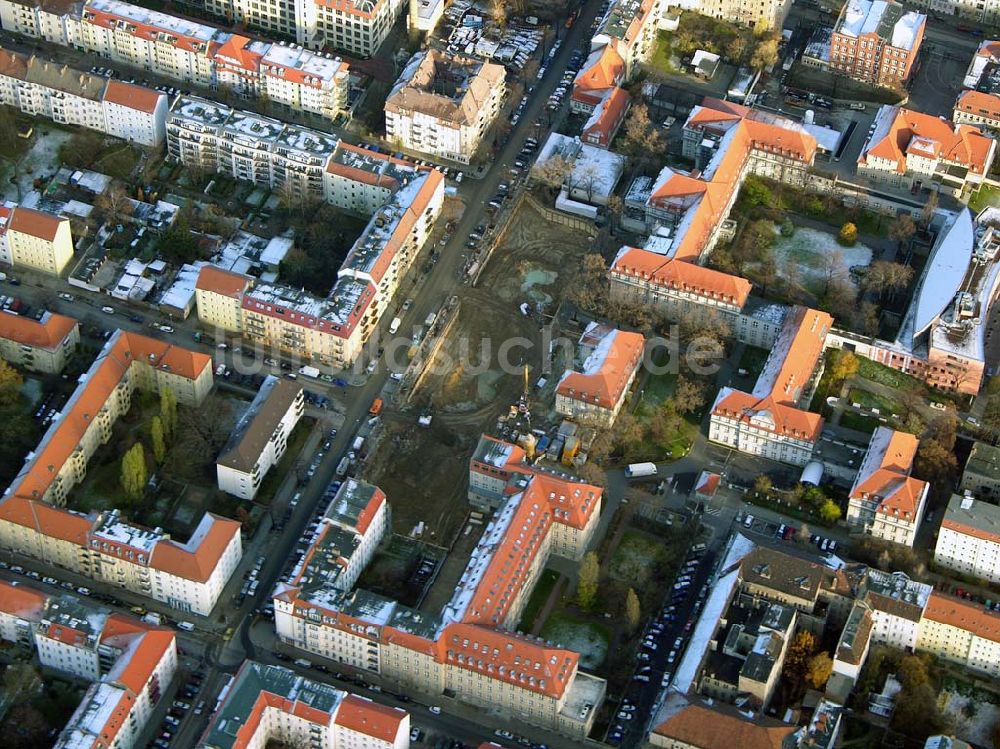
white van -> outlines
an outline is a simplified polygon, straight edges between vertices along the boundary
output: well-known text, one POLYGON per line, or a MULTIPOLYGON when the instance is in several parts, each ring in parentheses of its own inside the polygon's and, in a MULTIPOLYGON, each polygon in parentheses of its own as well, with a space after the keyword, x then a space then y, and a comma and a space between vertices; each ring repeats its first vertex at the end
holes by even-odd
POLYGON ((394 334, 398 331, 401 324, 400 318, 394 317, 390 323, 389 332, 390 334, 394 334))
POLYGON ((190 632, 194 630, 195 628, 194 624, 190 622, 185 621, 181 621, 177 623, 179 629, 190 632))

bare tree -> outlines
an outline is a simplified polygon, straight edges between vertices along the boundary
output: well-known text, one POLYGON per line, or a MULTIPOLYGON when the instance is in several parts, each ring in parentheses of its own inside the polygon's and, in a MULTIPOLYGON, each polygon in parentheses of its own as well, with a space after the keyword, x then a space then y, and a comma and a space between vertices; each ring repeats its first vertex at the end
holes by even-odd
POLYGON ((133 215, 134 207, 130 197, 120 183, 114 183, 107 191, 97 196, 94 201, 95 207, 103 214, 105 221, 111 224, 119 224, 124 223, 133 215))
POLYGON ((536 163, 531 170, 532 177, 542 184, 557 190, 566 182, 572 170, 573 166, 567 159, 560 154, 555 154, 547 159, 536 163))

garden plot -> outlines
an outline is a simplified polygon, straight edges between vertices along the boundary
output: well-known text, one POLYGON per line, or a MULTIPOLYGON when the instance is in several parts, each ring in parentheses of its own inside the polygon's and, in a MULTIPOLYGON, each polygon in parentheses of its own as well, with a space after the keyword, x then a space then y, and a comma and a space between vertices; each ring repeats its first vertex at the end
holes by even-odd
POLYGON ((560 612, 552 615, 546 623, 541 634, 544 639, 580 654, 580 667, 589 670, 594 670, 602 664, 607 656, 610 636, 597 625, 576 619, 565 613, 560 612))
POLYGON ((957 692, 944 690, 939 697, 942 712, 952 719, 954 727, 954 735, 958 738, 978 746, 992 746, 994 731, 1000 718, 1000 705, 977 698, 975 691, 972 695, 964 695, 957 692))
POLYGON ((70 133, 55 129, 50 126, 39 127, 34 141, 26 153, 20 157, 16 174, 16 183, 5 181, 2 188, 4 200, 21 201, 33 188, 33 180, 41 175, 54 173, 60 165, 59 148, 73 137, 70 133))
POLYGON ((850 272, 852 268, 868 266, 873 260, 873 250, 860 242, 851 247, 846 247, 839 244, 835 236, 809 227, 798 227, 792 237, 785 237, 778 233, 773 248, 776 264, 779 270, 793 264, 801 275, 804 286, 810 293, 821 295, 825 283, 831 279, 842 279, 856 286, 850 272))

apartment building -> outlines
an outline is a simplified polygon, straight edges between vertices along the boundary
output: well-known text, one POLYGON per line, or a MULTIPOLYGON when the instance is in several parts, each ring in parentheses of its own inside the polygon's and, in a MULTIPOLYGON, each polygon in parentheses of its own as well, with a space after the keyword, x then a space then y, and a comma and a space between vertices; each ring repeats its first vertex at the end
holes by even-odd
POLYGON ((986 25, 997 25, 1000 21, 1000 4, 995 0, 916 0, 912 5, 929 10, 947 17, 955 17, 979 22, 986 25))
POLYGON ((624 84, 626 75, 626 65, 615 45, 602 45, 591 52, 575 77, 570 102, 571 109, 575 112, 589 114, 624 84))
POLYGON ((136 390, 160 392, 169 387, 181 405, 200 406, 212 387, 211 357, 133 333, 116 330, 80 382, 58 419, 54 421, 0 501, 0 545, 155 599, 182 611, 209 614, 241 557, 240 523, 206 513, 186 543, 173 540, 160 529, 151 530, 124 522, 116 510, 90 516, 65 509, 70 490, 86 476, 87 463, 97 449, 111 438, 113 423, 128 410, 136 390))
POLYGON ((766 0, 758 4, 745 3, 738 0, 699 0, 675 2, 668 0, 668 5, 674 5, 695 10, 702 14, 753 28, 758 31, 781 30, 792 4, 791 0, 766 0))
POLYGON ((213 56, 220 43, 217 28, 115 0, 87 0, 82 13, 77 36, 72 43, 107 59, 203 86, 215 84, 213 56))
POLYGON ((483 434, 480 439, 470 461, 468 498, 471 505, 478 510, 493 511, 497 509, 506 501, 508 488, 512 485, 513 476, 529 473, 530 469, 527 462, 525 450, 520 446, 483 434))
POLYGON ((229 89, 242 98, 251 99, 266 97, 268 101, 292 111, 308 112, 333 120, 345 110, 350 86, 348 66, 338 57, 306 50, 296 45, 287 45, 282 42, 272 44, 233 34, 220 45, 214 55, 218 85, 229 89))
POLYGON ((60 374, 66 363, 76 350, 80 341, 80 330, 78 320, 46 311, 39 320, 17 315, 6 314, 0 315, 0 357, 9 363, 27 370, 47 374, 60 374))
POLYGON ((609 268, 610 292, 612 298, 623 303, 640 304, 652 308, 670 320, 703 323, 718 319, 731 329, 735 329, 740 314, 747 302, 752 286, 747 279, 662 255, 645 249, 622 247, 609 268))
POLYGON ((212 265, 205 265, 199 271, 195 286, 197 314, 199 322, 222 331, 238 333, 242 332, 242 297, 252 287, 253 281, 251 277, 225 270, 212 265))
POLYGON ((385 100, 386 139, 404 149, 439 158, 468 164, 478 151, 486 134, 498 115, 506 92, 506 72, 503 66, 466 57, 452 56, 432 48, 415 53, 407 64, 385 100))
POLYGON ((993 582, 1000 581, 1000 507, 976 499, 968 492, 964 495, 952 494, 939 529, 934 555, 935 564, 953 570, 959 573, 993 582))
POLYGON ((296 8, 298 4, 295 0, 272 0, 268 2, 255 2, 251 0, 188 0, 189 4, 203 9, 210 14, 226 21, 225 25, 231 27, 236 24, 264 31, 267 35, 295 39, 297 32, 296 8))
MULTIPOLYGON (((217 269, 202 271, 195 289, 200 319, 228 330, 238 331, 262 345, 314 363, 342 368, 349 366, 361 355, 362 347, 392 302, 393 296, 426 241, 443 206, 444 178, 438 170, 420 170, 406 162, 370 152, 364 157, 354 147, 337 146, 325 161, 318 193, 330 203, 349 210, 372 213, 371 218, 343 262, 335 284, 326 298, 317 298, 298 289, 263 283, 251 286, 252 280, 217 269)), ((175 130, 168 126, 172 152, 185 164, 212 163, 212 147, 202 135, 200 121, 212 118, 216 128, 229 116, 202 107, 199 120, 188 119, 175 130)))
POLYGON ((605 324, 591 322, 581 335, 577 351, 577 366, 564 372, 556 388, 555 410, 559 414, 581 422, 607 428, 612 426, 627 397, 643 359, 645 340, 641 333, 622 331, 605 324))
POLYGON ((334 554, 318 553, 326 535, 320 532, 289 581, 279 584, 274 596, 276 630, 282 641, 332 660, 381 675, 384 680, 436 694, 447 690, 460 700, 577 737, 586 736, 604 696, 605 682, 578 670, 578 653, 512 632, 550 553, 579 560, 591 541, 600 512, 601 490, 527 467, 512 478, 503 502, 486 528, 453 595, 440 613, 421 612, 360 589, 344 590, 338 582, 345 566, 334 554))
MULTIPOLYGON (((0 0, 0 24, 6 30, 94 53, 111 60, 183 82, 229 89, 242 98, 266 97, 271 103, 296 111, 309 112, 333 120, 345 112, 350 84, 347 64, 329 53, 313 52, 296 45, 260 41, 209 26, 115 0, 83 2, 62 2, 58 0, 0 0)), ((295 37, 296 31, 292 3, 282 0, 273 4, 243 3, 249 11, 267 12, 283 6, 282 17, 287 20, 286 36, 295 37)), ((112 109, 115 124, 124 128, 135 113, 112 109)), ((82 119, 81 102, 75 102, 66 114, 82 119)), ((144 127, 132 122, 133 129, 143 133, 144 127)), ((259 26, 274 31, 274 26, 261 22, 259 26)), ((133 108, 141 112, 146 105, 138 104, 133 108)), ((215 9, 217 15, 233 16, 215 9)))
POLYGON ((3 234, 3 249, 9 256, 1 258, 16 266, 20 266, 54 275, 61 275, 66 269, 73 257, 74 249, 69 220, 58 216, 33 209, 18 206, 11 209, 5 222, 0 214, 0 230, 3 234))
POLYGON ((822 428, 823 418, 800 407, 811 395, 814 377, 833 318, 826 313, 802 307, 794 307, 789 314, 752 392, 748 393, 726 387, 721 389, 712 408, 709 439, 747 453, 797 465, 804 465, 809 461, 822 428))
POLYGON ((952 119, 956 125, 968 125, 973 127, 995 131, 1000 130, 1000 94, 969 90, 965 90, 958 95, 955 104, 952 119))
POLYGON ((968 125, 953 125, 940 118, 895 106, 883 105, 874 119, 875 130, 863 147, 857 163, 857 174, 877 185, 899 189, 937 185, 939 189, 960 197, 978 188, 988 173, 996 152, 996 141, 984 136, 981 131, 968 125))
POLYGON ((592 52, 606 46, 614 47, 625 66, 625 80, 630 80, 635 74, 640 63, 649 60, 655 49, 657 32, 664 5, 662 0, 615 0, 600 21, 596 32, 591 40, 591 48, 592 52))
POLYGON ((921 620, 917 648, 941 658, 995 678, 1000 675, 1000 615, 977 603, 935 592, 930 595, 921 620))
POLYGON ((407 29, 411 32, 432 32, 442 16, 445 8, 445 0, 408 0, 407 29))
POLYGON ((782 749, 794 747, 796 727, 765 716, 753 720, 734 708, 719 708, 691 701, 680 695, 672 694, 668 698, 648 737, 650 745, 664 749, 730 749, 734 747, 749 747, 757 749, 782 749))
POLYGON ((0 635, 5 640, 35 646, 41 665, 93 683, 54 743, 55 749, 73 749, 98 745, 126 749, 136 746, 158 702, 173 678, 177 665, 176 635, 169 629, 151 626, 134 618, 91 606, 89 602, 64 594, 50 595, 15 582, 0 581, 0 635))
POLYGON ((746 175, 751 173, 793 185, 804 186, 817 149, 816 138, 803 126, 778 116, 709 98, 693 109, 684 127, 684 154, 696 162, 697 172, 688 172, 668 166, 654 179, 643 176, 636 178, 626 195, 623 225, 631 230, 661 235, 659 253, 680 260, 695 261, 714 246, 746 175))
POLYGON ((0 103, 17 109, 32 116, 45 118, 61 124, 84 127, 145 146, 156 146, 164 140, 167 95, 138 86, 89 74, 34 56, 28 56, 6 50, 0 50, 0 103))
POLYGON ((353 0, 349 3, 333 5, 316 0, 296 0, 297 32, 297 41, 309 48, 318 49, 330 47, 342 50, 351 55, 365 58, 374 56, 385 41, 403 10, 405 0, 353 0))
POLYGON ((928 17, 914 11, 906 11, 901 4, 892 0, 848 0, 841 11, 832 33, 830 51, 830 68, 835 72, 872 85, 895 88, 905 85, 909 80, 918 56, 928 17))
POLYGON ((993 502, 1000 502, 1000 449, 987 443, 976 441, 973 446, 964 468, 960 484, 960 488, 963 492, 970 493, 978 498, 993 502))
POLYGON ((919 441, 914 435, 879 426, 873 434, 850 493, 845 521, 855 530, 880 539, 912 546, 923 517, 929 485, 910 476, 919 441))
POLYGON ((628 93, 622 88, 615 88, 595 106, 581 132, 581 140, 585 143, 606 149, 610 147, 611 143, 624 121, 630 107, 631 99, 628 93))
POLYGON ((241 418, 216 461, 218 486, 220 490, 246 500, 253 500, 269 470, 281 460, 287 447, 289 437, 304 412, 303 387, 295 382, 268 375, 265 379, 249 408, 241 418))
POLYGON ((379 704, 371 700, 298 675, 290 669, 247 660, 229 681, 207 727, 196 745, 200 749, 247 749, 275 744, 294 746, 314 746, 326 749, 407 749, 410 745, 410 716, 405 710, 379 704))

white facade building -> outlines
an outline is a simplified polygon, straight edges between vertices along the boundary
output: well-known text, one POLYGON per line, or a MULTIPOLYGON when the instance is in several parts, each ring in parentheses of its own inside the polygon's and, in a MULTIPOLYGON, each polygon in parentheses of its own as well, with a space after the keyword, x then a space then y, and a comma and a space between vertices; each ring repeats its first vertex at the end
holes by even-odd
POLYGON ((248 410, 237 424, 229 441, 222 451, 216 463, 219 489, 242 499, 252 500, 269 470, 281 460, 287 447, 289 437, 304 412, 303 388, 297 383, 272 376, 267 376, 248 410))
POLYGON ((498 116, 506 91, 506 71, 502 66, 473 59, 448 55, 433 49, 417 52, 406 66, 385 101, 386 139, 403 148, 435 157, 468 164, 476 154, 489 128, 498 116))
POLYGON ((993 582, 1000 582, 1000 507, 974 499, 971 495, 956 495, 951 497, 940 526, 934 554, 934 563, 959 573, 993 582))

